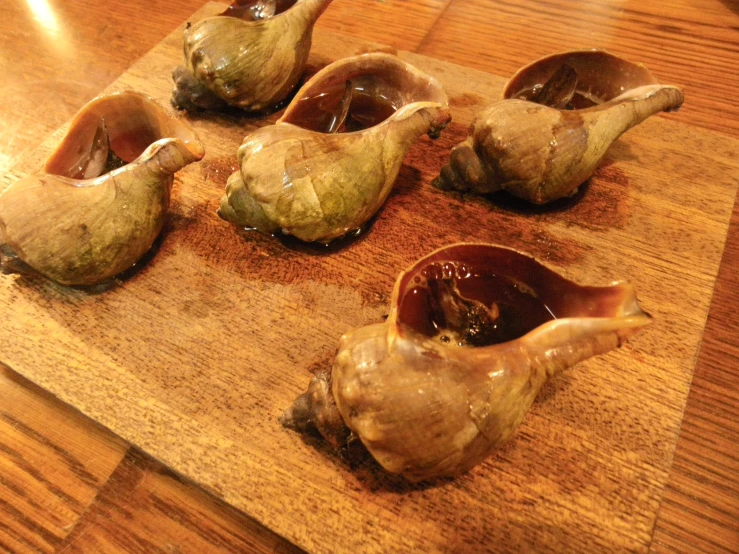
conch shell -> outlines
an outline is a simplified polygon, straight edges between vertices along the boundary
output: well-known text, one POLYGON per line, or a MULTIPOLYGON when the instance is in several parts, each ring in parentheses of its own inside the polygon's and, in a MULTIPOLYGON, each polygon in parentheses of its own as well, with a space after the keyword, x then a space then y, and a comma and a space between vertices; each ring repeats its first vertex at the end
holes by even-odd
POLYGON ((536 204, 543 204, 574 194, 579 186, 591 176, 612 142, 629 129, 658 112, 676 110, 681 106, 684 98, 681 90, 673 86, 661 85, 643 65, 632 63, 600 50, 583 50, 549 56, 527 66, 516 73, 505 88, 504 100, 494 103, 479 113, 471 125, 468 138, 452 150, 450 160, 433 184, 438 188, 446 190, 469 190, 484 194, 502 190, 536 204), (535 104, 518 98, 530 99, 542 95, 556 106, 568 105, 576 109, 567 109, 535 104), (537 94, 543 86, 549 94, 537 94))
POLYGON ((261 111, 278 104, 295 88, 303 73, 311 46, 313 25, 333 0, 239 0, 220 15, 206 18, 191 25, 184 31, 184 50, 185 64, 173 72, 175 84, 172 101, 175 107, 213 109, 231 105, 250 111, 261 111))
POLYGON ((524 417, 544 383, 559 372, 583 360, 619 347, 627 337, 650 322, 650 317, 639 308, 633 287, 624 283, 604 287, 578 286, 523 253, 499 246, 463 243, 445 247, 423 258, 399 276, 394 288, 389 317, 385 322, 360 328, 342 336, 332 372, 316 374, 308 389, 280 419, 285 426, 305 432, 315 428, 337 449, 353 436, 358 437, 375 459, 389 472, 402 474, 411 481, 456 475, 471 469, 511 436, 524 417))
POLYGON ((320 71, 302 87, 276 124, 261 128, 246 138, 238 151, 239 170, 229 179, 219 212, 221 217, 235 224, 270 234, 280 232, 293 235, 304 241, 328 242, 358 229, 373 216, 383 203, 392 188, 407 150, 424 132, 435 138, 451 119, 446 94, 438 82, 395 56, 382 53, 373 53, 343 59, 331 64, 320 71))
POLYGON ((63 140, 47 160, 44 169, 14 183, 0 195, 0 244, 5 243, 20 259, 45 276, 65 285, 91 285, 112 277, 129 268, 149 250, 162 228, 168 208, 174 172, 204 156, 203 146, 189 125, 173 116, 148 96, 129 91, 104 95, 91 101, 77 114, 63 140))

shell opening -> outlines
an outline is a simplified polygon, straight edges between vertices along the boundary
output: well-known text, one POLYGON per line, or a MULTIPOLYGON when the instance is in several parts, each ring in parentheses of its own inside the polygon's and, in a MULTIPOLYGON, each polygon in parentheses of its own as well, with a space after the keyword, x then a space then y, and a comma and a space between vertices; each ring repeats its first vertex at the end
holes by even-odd
POLYGON ((386 120, 400 107, 398 97, 372 77, 362 77, 343 83, 334 83, 315 96, 301 98, 290 115, 284 121, 309 130, 326 133, 359 131, 376 125, 386 120), (345 92, 349 87, 351 94, 346 112, 342 117, 341 113, 346 96, 345 92))
POLYGON ((427 264, 414 278, 410 288, 403 297, 400 309, 400 322, 427 336, 433 337, 450 346, 486 346, 516 339, 556 316, 537 294, 524 283, 506 274, 482 271, 481 268, 453 261, 440 261, 427 264))
POLYGON ((531 63, 520 69, 508 82, 503 93, 504 98, 519 98, 527 100, 537 95, 544 85, 565 65, 571 67, 577 75, 577 86, 571 102, 571 109, 581 109, 606 102, 618 96, 627 90, 645 85, 656 84, 657 80, 644 65, 631 62, 602 50, 577 50, 547 56, 531 63))
POLYGON ((133 161, 145 152, 156 141, 167 138, 179 139, 196 160, 203 156, 203 147, 193 130, 172 116, 158 104, 147 96, 132 92, 123 92, 103 96, 89 103, 76 117, 56 151, 51 154, 45 166, 46 173, 76 179, 97 177, 106 172, 133 161), (93 165, 100 169, 94 172, 93 165), (98 157, 102 162, 96 163, 98 157))
POLYGON ((583 287, 565 279, 528 256, 503 248, 486 245, 462 245, 443 249, 420 261, 401 277, 398 287, 397 319, 401 333, 406 329, 434 339, 450 346, 480 347, 514 340, 554 319, 570 317, 613 317, 623 313, 624 286, 598 287, 583 287))
POLYGON ((278 15, 288 10, 296 4, 298 0, 236 0, 223 12, 219 15, 237 18, 246 21, 261 21, 278 15))
POLYGON ((447 98, 439 84, 394 56, 374 53, 347 58, 326 67, 309 80, 299 92, 280 121, 318 132, 350 132, 362 130, 380 124, 406 105, 417 102, 430 102, 447 105, 447 98), (350 89, 349 106, 342 125, 336 129, 336 121, 342 112, 350 89))

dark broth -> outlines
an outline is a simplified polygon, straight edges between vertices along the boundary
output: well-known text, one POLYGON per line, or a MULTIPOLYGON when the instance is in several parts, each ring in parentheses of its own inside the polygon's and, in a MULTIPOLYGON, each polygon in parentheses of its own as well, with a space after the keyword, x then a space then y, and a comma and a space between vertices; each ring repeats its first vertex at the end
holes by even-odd
MULTIPOLYGON (((336 88, 330 92, 313 97, 302 99, 295 107, 286 121, 295 125, 308 129, 320 132, 327 132, 331 128, 338 111, 345 88, 336 88)), ((365 90, 360 88, 354 88, 348 113, 344 123, 336 132, 354 132, 374 126, 390 117, 398 109, 388 98, 371 95, 365 90)))
POLYGON ((403 296, 400 311, 401 322, 426 335, 434 337, 446 344, 461 346, 485 346, 517 339, 539 326, 554 319, 555 315, 539 297, 526 285, 504 275, 490 274, 481 275, 462 266, 448 262, 444 264, 432 264, 424 269, 424 276, 415 278, 415 285, 403 296), (464 324, 461 329, 458 322, 450 322, 441 307, 441 295, 447 294, 451 286, 459 295, 455 300, 457 307, 462 307, 464 324))
MULTIPOLYGON (((597 99, 582 92, 576 91, 568 105, 564 108, 570 110, 588 108, 603 103, 597 99)), ((531 101, 531 100, 541 89, 543 85, 539 84, 531 88, 526 89, 516 94, 515 98, 531 101)))

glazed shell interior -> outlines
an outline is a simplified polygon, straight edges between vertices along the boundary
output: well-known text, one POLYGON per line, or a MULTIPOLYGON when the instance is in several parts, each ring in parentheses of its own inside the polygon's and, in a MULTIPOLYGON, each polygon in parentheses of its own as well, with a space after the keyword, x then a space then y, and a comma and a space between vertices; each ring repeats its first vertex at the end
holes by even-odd
MULTIPOLYGON (((223 12, 219 15, 233 17, 247 21, 256 21, 263 20, 255 18, 253 9, 266 3, 266 0, 236 0, 223 12)), ((276 0, 274 13, 271 18, 285 12, 296 4, 298 0, 276 0)))
POLYGON ((127 91, 103 96, 89 103, 72 122, 67 133, 57 149, 49 156, 44 169, 47 174, 69 177, 76 172, 78 162, 81 156, 90 149, 101 119, 105 122, 109 138, 111 150, 126 163, 130 163, 141 155, 152 144, 162 139, 170 138, 180 140, 197 160, 203 156, 203 147, 193 130, 168 113, 165 109, 149 97, 132 91, 127 91))
POLYGON ((578 78, 576 92, 595 103, 603 103, 619 96, 624 92, 641 86, 658 84, 657 78, 642 64, 634 63, 603 50, 594 49, 592 50, 578 50, 550 55, 533 62, 518 70, 505 86, 503 93, 505 99, 525 96, 528 92, 540 87, 561 67, 566 64, 573 68, 577 73, 578 78))
POLYGON ((510 339, 517 338, 550 320, 565 318, 606 318, 626 316, 641 313, 629 285, 599 287, 581 286, 566 279, 529 256, 507 248, 476 244, 462 244, 440 250, 419 261, 399 278, 395 291, 394 304, 397 310, 391 317, 395 317, 400 334, 406 328, 431 338, 438 334, 434 313, 439 300, 435 282, 451 278, 461 294, 466 298, 489 306, 494 302, 513 303, 516 314, 510 339))
POLYGON ((325 132, 346 90, 347 82, 351 82, 354 93, 349 111, 349 118, 356 106, 365 115, 363 128, 374 126, 386 120, 394 113, 413 103, 432 103, 447 107, 448 100, 440 84, 393 55, 376 53, 346 58, 324 68, 311 78, 300 90, 278 122, 289 123, 312 131, 325 132))

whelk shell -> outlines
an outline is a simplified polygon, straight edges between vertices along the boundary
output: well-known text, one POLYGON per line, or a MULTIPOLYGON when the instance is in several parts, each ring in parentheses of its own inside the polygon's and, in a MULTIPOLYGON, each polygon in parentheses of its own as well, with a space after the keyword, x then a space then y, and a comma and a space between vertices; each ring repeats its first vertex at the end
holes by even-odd
POLYGON ((206 18, 191 25, 185 30, 183 38, 185 63, 173 72, 175 84, 172 101, 175 106, 186 109, 196 108, 213 109, 229 105, 249 111, 261 111, 278 104, 295 88, 303 73, 311 47, 313 25, 333 0, 249 0, 236 2, 221 15, 206 18))
POLYGON ((305 241, 328 242, 357 230, 379 210, 393 187, 404 157, 411 145, 424 133, 435 138, 451 119, 446 93, 437 81, 395 56, 382 53, 371 53, 339 60, 321 70, 300 89, 280 119, 273 125, 263 127, 246 137, 238 152, 239 170, 229 179, 219 212, 223 218, 237 225, 256 229, 267 234, 286 233, 305 241))
POLYGON ((677 87, 659 84, 643 65, 635 64, 599 50, 584 50, 549 56, 527 66, 515 74, 504 90, 505 99, 488 106, 475 117, 466 140, 454 147, 449 161, 433 184, 440 189, 470 191, 485 194, 503 190, 536 204, 543 204, 574 194, 580 185, 590 177, 613 142, 628 130, 656 113, 677 110, 683 103, 683 92, 677 87), (572 103, 576 109, 559 109, 527 101, 563 66, 573 69, 577 77, 572 103))
POLYGON ((204 156, 203 146, 189 125, 173 116, 148 96, 128 91, 104 95, 91 101, 74 118, 66 135, 40 171, 10 185, 0 196, 0 244, 5 243, 20 259, 45 276, 65 285, 91 285, 115 276, 133 265, 149 250, 163 226, 169 204, 174 172, 204 156))
POLYGON ((458 474, 473 468, 510 437, 525 416, 544 383, 567 367, 620 346, 626 338, 650 322, 650 317, 639 308, 633 287, 624 283, 603 287, 581 286, 564 278, 527 255, 497 245, 463 243, 445 247, 423 258, 399 276, 394 288, 388 320, 354 330, 342 336, 332 371, 317 373, 308 389, 280 419, 285 426, 302 431, 317 429, 335 448, 341 448, 352 435, 358 437, 373 456, 388 472, 401 473, 412 482, 458 474))

